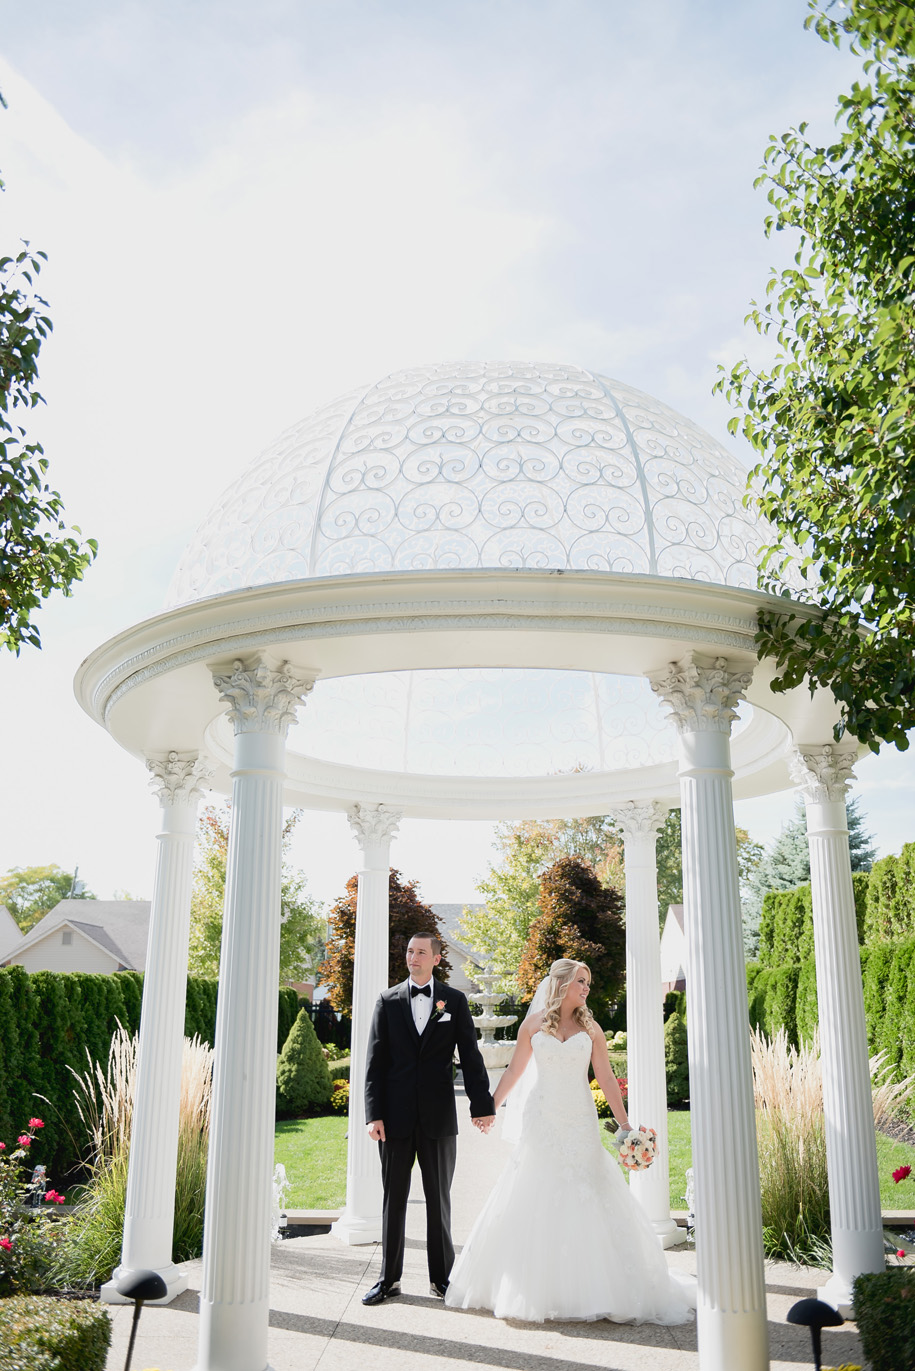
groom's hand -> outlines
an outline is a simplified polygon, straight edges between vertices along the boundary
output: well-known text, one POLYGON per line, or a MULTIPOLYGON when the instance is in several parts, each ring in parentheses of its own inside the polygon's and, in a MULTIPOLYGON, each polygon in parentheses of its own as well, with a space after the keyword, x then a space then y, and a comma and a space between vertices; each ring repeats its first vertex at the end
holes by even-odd
POLYGON ((384 1122, 381 1120, 371 1121, 367 1126, 370 1139, 376 1142, 386 1142, 384 1122))
POLYGON ((491 1130, 495 1122, 495 1115, 472 1118, 472 1123, 477 1127, 486 1135, 491 1130))

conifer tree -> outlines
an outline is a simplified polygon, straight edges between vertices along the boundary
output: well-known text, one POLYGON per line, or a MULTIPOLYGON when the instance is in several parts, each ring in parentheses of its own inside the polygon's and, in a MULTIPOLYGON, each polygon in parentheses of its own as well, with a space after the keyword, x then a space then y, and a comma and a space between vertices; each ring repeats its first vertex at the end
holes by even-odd
POLYGON ((299 1115, 312 1108, 329 1104, 332 1091, 331 1080, 326 1062, 307 1009, 301 1009, 283 1047, 277 1067, 276 1087, 278 1108, 283 1112, 299 1115))
MULTIPOLYGON (((756 958, 759 945, 759 932, 763 898, 767 892, 793 889, 810 881, 810 864, 804 801, 797 799, 793 818, 787 823, 757 866, 749 882, 743 901, 744 943, 747 959, 756 958)), ((855 796, 847 805, 851 865, 853 871, 869 871, 877 855, 872 835, 865 828, 865 817, 861 811, 859 797, 855 796)))

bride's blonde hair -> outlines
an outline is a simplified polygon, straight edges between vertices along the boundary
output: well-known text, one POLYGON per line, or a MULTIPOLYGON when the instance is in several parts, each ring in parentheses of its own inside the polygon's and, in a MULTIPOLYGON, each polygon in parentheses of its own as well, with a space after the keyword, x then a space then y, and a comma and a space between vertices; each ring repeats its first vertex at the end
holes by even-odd
MULTIPOLYGON (((554 1035, 560 1021, 562 1001, 577 973, 581 970, 586 971, 590 980, 590 971, 586 964, 566 958, 555 960, 551 966, 546 991, 546 1002, 541 1023, 541 1031, 549 1035, 554 1035)), ((580 1005, 573 1010, 572 1017, 582 1030, 590 1033, 595 1021, 587 1005, 580 1005)))

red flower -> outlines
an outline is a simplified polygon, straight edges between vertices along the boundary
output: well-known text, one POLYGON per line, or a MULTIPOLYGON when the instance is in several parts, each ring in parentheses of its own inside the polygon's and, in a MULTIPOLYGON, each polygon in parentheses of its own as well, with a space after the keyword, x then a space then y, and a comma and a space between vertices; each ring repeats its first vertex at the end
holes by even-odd
POLYGON ((12 1242, 8 1238, 0 1239, 0 1247, 8 1251, 12 1251, 12 1242))
POLYGON ((901 1249, 898 1249, 896 1254, 897 1258, 901 1259, 905 1258, 906 1254, 905 1250, 901 1249))
POLYGON ((6 1145, 4 1142, 0 1141, 0 1151, 4 1150, 6 1149, 6 1145))
POLYGON ((43 1122, 40 1118, 34 1117, 29 1119, 29 1127, 32 1129, 45 1127, 43 1122))
POLYGON ((33 1140, 31 1136, 27 1134, 23 1134, 18 1137, 17 1141, 19 1145, 26 1148, 30 1146, 32 1140, 33 1140))
POLYGON ((908 1165, 903 1165, 892 1172, 892 1178, 896 1184, 908 1178, 911 1173, 912 1168, 908 1165))
POLYGON ((65 1197, 54 1190, 50 1188, 43 1197, 45 1202, 52 1202, 62 1204, 65 1202, 65 1197))

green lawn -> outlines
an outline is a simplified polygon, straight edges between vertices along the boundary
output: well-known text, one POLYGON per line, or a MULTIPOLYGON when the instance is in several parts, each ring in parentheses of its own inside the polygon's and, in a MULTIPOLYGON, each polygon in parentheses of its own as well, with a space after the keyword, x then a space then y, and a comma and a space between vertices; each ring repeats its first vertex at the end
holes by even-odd
MULTIPOLYGON (((282 1122, 276 1126, 275 1160, 284 1164, 291 1187, 286 1203, 289 1208, 332 1209, 342 1205, 345 1197, 347 1119, 344 1115, 282 1122)), ((915 1208, 915 1147, 893 1141, 878 1133, 877 1147, 882 1206, 885 1211, 915 1208), (905 1163, 913 1167, 913 1177, 897 1186, 892 1179, 892 1171, 905 1163)), ((668 1113, 670 1190, 670 1205, 673 1210, 684 1210, 685 1172, 691 1164, 690 1112, 684 1109, 668 1113)), ((609 1150, 609 1134, 602 1130, 603 1139, 609 1150)))
POLYGON ((275 1162, 284 1164, 290 1185, 285 1207, 292 1209, 333 1209, 341 1207, 345 1200, 346 1180, 346 1147, 345 1136, 348 1121, 346 1116, 333 1116, 277 1122, 275 1136, 275 1162))
MULTIPOLYGON (((690 1116, 689 1111, 681 1110, 668 1112, 669 1180, 670 1206, 672 1210, 685 1210, 685 1172, 691 1164, 691 1149, 690 1116)), ((602 1139, 606 1148, 615 1156, 615 1151, 610 1142, 610 1134, 604 1129, 602 1133, 602 1139)))

